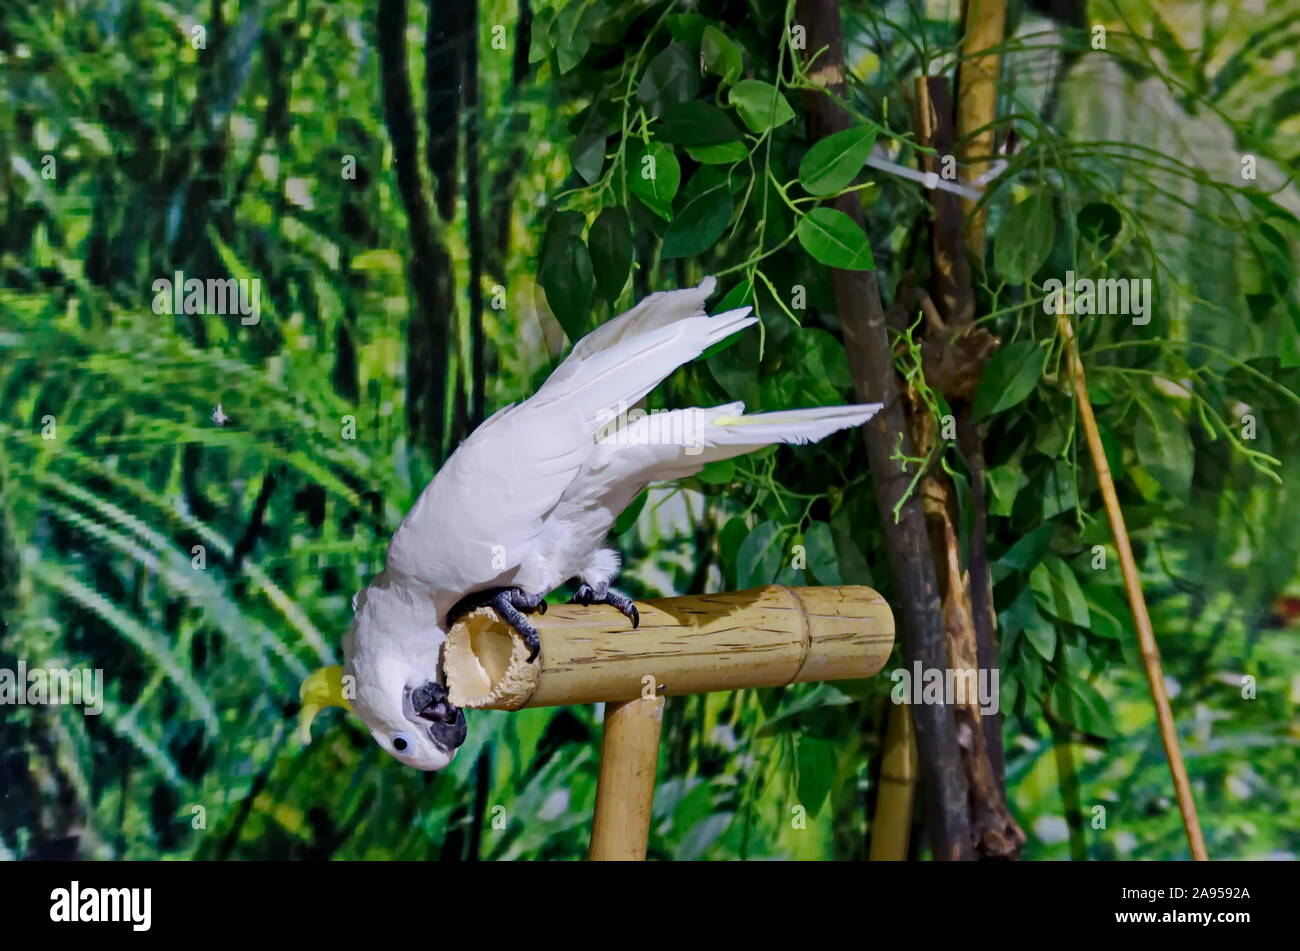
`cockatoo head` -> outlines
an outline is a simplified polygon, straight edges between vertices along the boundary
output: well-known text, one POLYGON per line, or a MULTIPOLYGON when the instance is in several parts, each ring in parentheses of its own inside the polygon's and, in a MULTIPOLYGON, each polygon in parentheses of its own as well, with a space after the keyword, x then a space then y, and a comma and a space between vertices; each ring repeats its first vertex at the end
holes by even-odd
POLYGON ((400 657, 390 655, 353 657, 343 669, 343 682, 347 685, 349 674, 355 678, 357 689, 352 708, 361 718, 380 747, 405 764, 427 771, 442 769, 450 763, 468 734, 464 712, 449 702, 446 687, 400 657))
POLYGON ((440 667, 442 632, 417 624, 418 618, 408 605, 394 604, 390 591, 375 592, 373 586, 355 599, 356 612, 351 630, 344 640, 345 665, 325 668, 310 676, 302 688, 303 737, 309 741, 311 720, 324 706, 342 706, 359 715, 380 747, 405 764, 428 772, 448 766, 468 735, 464 712, 450 702, 440 667))

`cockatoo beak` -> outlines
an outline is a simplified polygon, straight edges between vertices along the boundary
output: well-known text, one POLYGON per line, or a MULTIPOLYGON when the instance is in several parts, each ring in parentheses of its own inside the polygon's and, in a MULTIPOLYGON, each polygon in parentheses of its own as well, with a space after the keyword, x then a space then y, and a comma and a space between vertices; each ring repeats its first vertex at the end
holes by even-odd
POLYGON ((410 706, 409 714, 424 724, 432 741, 449 755, 466 741, 467 733, 467 723, 463 710, 449 702, 447 687, 434 681, 429 681, 408 691, 407 700, 410 706))

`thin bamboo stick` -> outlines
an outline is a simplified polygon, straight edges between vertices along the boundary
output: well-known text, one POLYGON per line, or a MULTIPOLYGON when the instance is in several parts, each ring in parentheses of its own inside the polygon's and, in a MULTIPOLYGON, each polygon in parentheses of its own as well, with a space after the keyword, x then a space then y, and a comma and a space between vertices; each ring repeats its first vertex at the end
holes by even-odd
POLYGON ((1074 392, 1120 562, 1125 587, 1137 634, 1145 671, 1154 703, 1161 735, 1193 859, 1204 862, 1208 857, 1166 689, 1161 661, 1124 518, 1088 394, 1083 366, 1077 352, 1073 329, 1065 312, 1057 312, 1058 328, 1063 338, 1074 392))
POLYGON ((641 696, 648 686, 669 696, 872 676, 884 666, 893 644, 894 620, 889 607, 875 590, 859 586, 792 588, 772 585, 745 591, 637 602, 641 624, 635 631, 624 616, 609 606, 557 605, 529 619, 538 632, 542 651, 532 664, 521 638, 488 607, 465 615, 450 631, 443 653, 451 702, 462 707, 512 710, 527 707, 627 701, 641 696))
POLYGON ((605 707, 604 729, 589 858, 593 861, 642 861, 646 857, 664 707, 663 696, 650 696, 619 703, 610 703, 605 707))

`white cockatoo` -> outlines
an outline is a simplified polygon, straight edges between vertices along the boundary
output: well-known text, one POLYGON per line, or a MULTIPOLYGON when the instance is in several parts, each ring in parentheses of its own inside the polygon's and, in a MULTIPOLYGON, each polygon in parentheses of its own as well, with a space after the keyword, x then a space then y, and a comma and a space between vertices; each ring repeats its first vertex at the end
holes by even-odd
POLYGON ((620 568, 620 555, 604 545, 616 518, 647 485, 693 475, 709 462, 735 457, 774 443, 805 444, 871 419, 880 404, 836 406, 745 415, 743 403, 642 414, 627 412, 676 368, 698 357, 710 346, 756 322, 747 307, 709 317, 703 305, 716 286, 711 276, 694 288, 657 293, 585 336, 531 398, 496 411, 463 442, 424 490, 389 542, 385 569, 354 600, 355 617, 344 641, 345 664, 318 672, 303 685, 305 731, 322 705, 345 705, 361 717, 380 746, 402 762, 426 771, 447 767, 467 735, 464 713, 448 701, 440 650, 454 619, 471 607, 490 605, 522 636, 535 659, 540 643, 525 614, 545 609, 545 596, 572 578, 578 582, 575 602, 614 605, 635 627, 639 619, 632 601, 609 586, 620 568))

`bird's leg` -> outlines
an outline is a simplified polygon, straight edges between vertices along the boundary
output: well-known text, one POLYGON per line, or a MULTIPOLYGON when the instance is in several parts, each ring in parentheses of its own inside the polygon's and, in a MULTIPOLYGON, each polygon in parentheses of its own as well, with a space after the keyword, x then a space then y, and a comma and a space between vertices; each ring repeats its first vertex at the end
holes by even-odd
POLYGON ((491 605, 495 606, 495 599, 503 593, 509 594, 512 605, 526 613, 546 614, 547 606, 544 594, 529 595, 517 588, 492 588, 471 593, 460 600, 447 612, 446 626, 448 630, 464 615, 480 607, 491 605))
POLYGON ((639 613, 631 598, 609 587, 607 583, 593 586, 583 582, 578 587, 571 602, 583 605, 600 604, 607 604, 614 607, 631 621, 634 629, 639 626, 639 613))
POLYGON ((526 620, 518 605, 524 605, 526 610, 539 610, 538 605, 544 605, 543 596, 530 596, 512 587, 497 592, 487 603, 493 606, 502 619, 519 633, 530 651, 528 662, 534 661, 540 652, 540 642, 537 632, 526 620))
POLYGON ((528 594, 517 588, 509 588, 505 590, 510 594, 511 603, 517 608, 527 613, 535 612, 545 615, 548 608, 544 593, 528 594))

